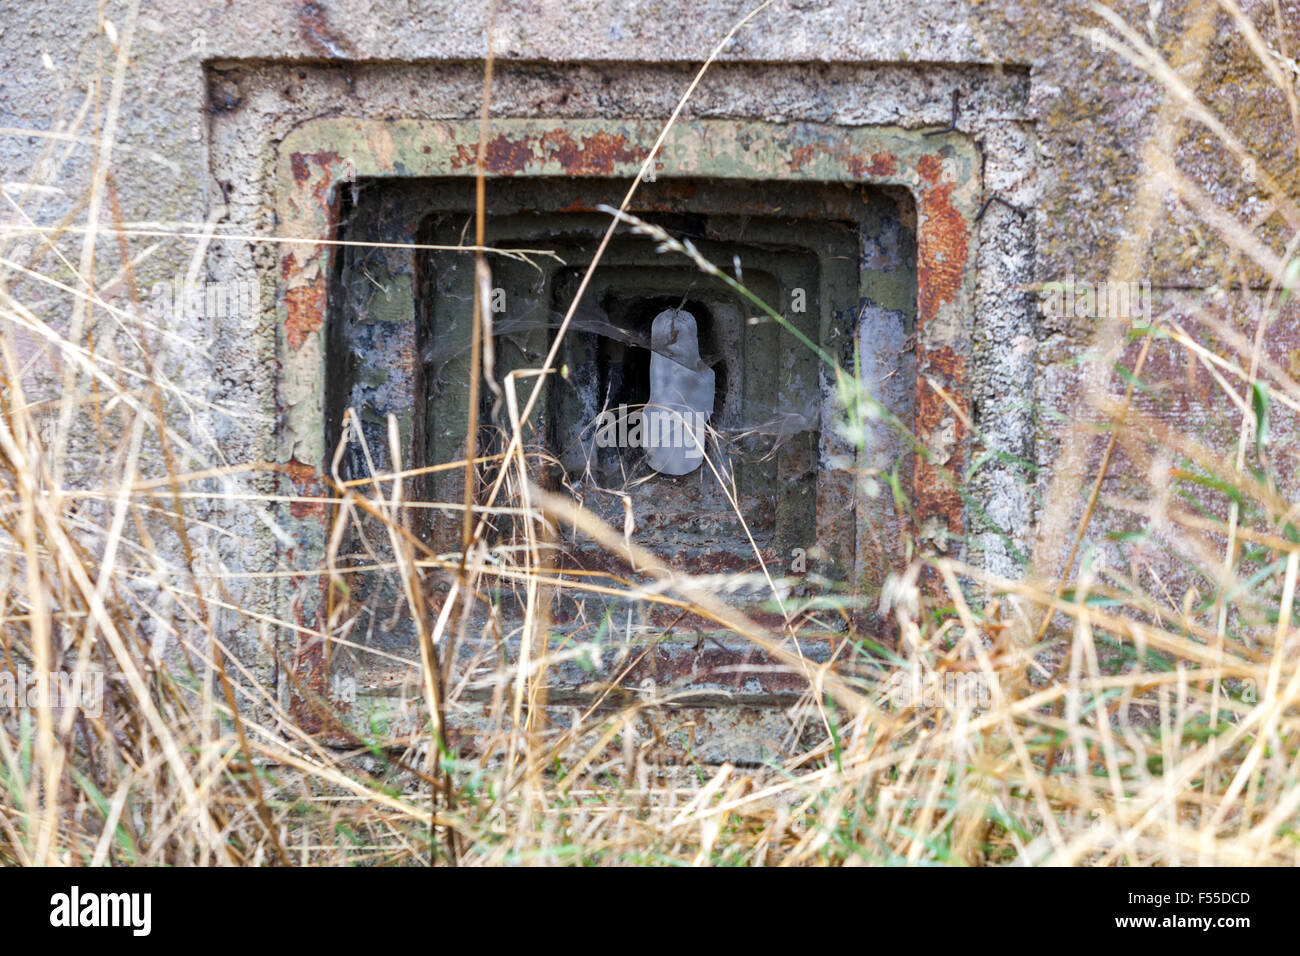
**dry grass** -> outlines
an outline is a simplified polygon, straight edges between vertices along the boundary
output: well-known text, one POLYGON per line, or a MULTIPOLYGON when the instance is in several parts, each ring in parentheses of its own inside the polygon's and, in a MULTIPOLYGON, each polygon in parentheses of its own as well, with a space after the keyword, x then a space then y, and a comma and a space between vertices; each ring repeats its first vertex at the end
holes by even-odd
MULTIPOLYGON (((875 653, 859 634, 856 670, 812 664, 797 651, 794 623, 774 633, 569 500, 541 490, 521 432, 540 391, 520 407, 514 381, 500 383, 509 430, 504 453, 475 462, 496 477, 463 502, 464 546, 457 555, 434 555, 412 531, 404 475, 335 486, 330 575, 339 597, 320 640, 361 655, 349 582, 362 570, 339 549, 360 527, 375 544, 369 574, 389 579, 418 638, 419 658, 387 660, 424 704, 417 735, 374 729, 341 749, 305 733, 253 661, 274 658, 277 633, 301 627, 236 603, 232 578, 202 563, 192 542, 196 527, 220 535, 196 509, 215 494, 231 508, 272 512, 285 501, 257 492, 260 463, 227 463, 180 425, 204 404, 150 360, 165 333, 144 320, 131 264, 93 284, 99 245, 110 245, 124 264, 144 261, 127 229, 84 230, 76 264, 48 243, 23 262, 0 256, 0 541, 0 630, 5 670, 108 672, 102 716, 19 705, 0 713, 0 864, 682 863, 687 864, 1295 864, 1300 853, 1300 689, 1296 597, 1300 552, 1297 510, 1270 459, 1266 428, 1300 409, 1300 383, 1264 354, 1270 326, 1299 280, 1295 206, 1266 174, 1261 187, 1296 239, 1281 253, 1181 176, 1155 140, 1130 226, 1139 236, 1170 188, 1240 257, 1230 289, 1253 267, 1273 277, 1247 332, 1193 306, 1166 310, 1126 354, 1126 327, 1102 327, 1096 349, 1109 361, 1137 353, 1129 376, 1093 385, 1080 399, 1094 421, 1062 437, 1060 482, 1045 487, 1042 542, 1019 579, 999 580, 947 556, 902 554, 880 609, 896 623, 897 654, 875 653), (562 589, 578 600, 610 596, 660 602, 715 622, 806 677, 804 746, 793 760, 749 768, 671 762, 647 727, 674 730, 665 696, 604 697, 562 727, 547 719, 547 671, 581 655, 581 646, 547 640, 550 603, 562 589), (1222 428, 1241 437, 1232 453, 1162 423, 1139 399, 1151 349, 1173 351, 1212 374, 1222 428), (929 675, 980 675, 992 694, 989 706, 897 706, 882 694, 901 661, 929 675), (585 536, 644 572, 638 581, 557 575, 546 562, 550 542, 561 535, 585 536), (1109 568, 1094 546, 1101 512, 1131 516, 1147 563, 1177 575, 1109 568), (466 666, 452 648, 514 626, 518 657, 466 666), (1125 498, 1102 479, 1119 462, 1145 476, 1145 492, 1125 498), (481 730, 472 753, 448 745, 452 726, 477 708, 481 730), (482 613, 486 595, 504 588, 520 602, 519 621, 482 613), (59 297, 71 318, 54 329, 22 296, 59 297), (34 366, 46 365, 63 387, 38 399, 27 393, 34 366), (223 647, 217 615, 238 620, 245 647, 223 647), (100 292, 115 284, 137 306, 115 310, 100 292), (1187 331, 1188 318, 1215 334, 1216 346, 1187 331), (470 687, 490 690, 486 704, 470 701, 470 687)), ((1107 12, 1109 45, 1174 90, 1158 121, 1175 132, 1191 117, 1246 157, 1228 125, 1214 118, 1143 38, 1107 12)), ((84 201, 89 223, 116 212, 109 147, 122 90, 121 71, 103 94, 98 171, 84 201)), ((1297 72, 1223 0, 1296 117, 1297 72)), ((1144 250, 1122 247, 1110 277, 1136 278, 1144 250)), ((1190 31, 1182 56, 1194 59, 1208 19, 1190 31)), ((477 341, 474 355, 490 369, 491 351, 477 341)), ((663 237, 666 256, 692 252, 663 237)), ((861 404, 839 371, 848 406, 861 404)))

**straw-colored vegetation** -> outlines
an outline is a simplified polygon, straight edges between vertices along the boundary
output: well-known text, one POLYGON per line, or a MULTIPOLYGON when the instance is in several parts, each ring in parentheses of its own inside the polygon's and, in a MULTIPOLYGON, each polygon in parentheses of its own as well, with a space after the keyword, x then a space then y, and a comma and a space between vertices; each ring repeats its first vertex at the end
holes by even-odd
MULTIPOLYGON (((271 465, 225 461, 186 428, 197 399, 150 360, 164 334, 137 308, 113 309, 99 291, 117 285, 139 304, 134 276, 160 240, 119 229, 115 184, 101 167, 86 193, 83 214, 104 227, 65 235, 23 233, 24 213, 12 206, 0 247, 0 643, 4 670, 108 672, 102 716, 16 705, 0 712, 0 864, 131 864, 558 863, 609 864, 1295 864, 1300 848, 1300 670, 1297 666, 1298 509, 1277 470, 1273 438, 1300 406, 1300 381, 1265 354, 1270 331, 1300 279, 1296 207, 1259 166, 1258 187, 1293 240, 1281 250, 1179 175, 1170 156, 1146 155, 1129 234, 1143 235, 1169 189, 1236 255, 1222 288, 1239 289, 1246 274, 1270 278, 1248 315, 1161 307, 1149 331, 1102 323, 1093 356, 1124 371, 1094 377, 1082 398, 1093 419, 1062 429, 1058 480, 1034 475, 1043 531, 1019 578, 1007 581, 905 540, 883 596, 828 590, 823 609, 772 631, 753 624, 715 586, 690 579, 575 505, 535 487, 536 463, 519 437, 536 377, 501 384, 510 441, 471 488, 463 557, 430 554, 407 521, 409 486, 388 478, 330 488, 339 540, 361 522, 383 560, 366 573, 390 577, 420 642, 406 667, 424 713, 422 733, 398 735, 379 725, 349 748, 306 734, 252 665, 218 640, 217 615, 241 619, 245 651, 275 647, 267 635, 299 625, 232 604, 233 587, 195 554, 192 538, 215 478, 253 479, 271 465), (546 719, 545 672, 576 646, 542 639, 557 588, 593 597, 596 586, 689 610, 750 641, 806 676, 804 748, 796 759, 757 768, 668 762, 644 731, 646 714, 671 733, 673 714, 651 696, 610 696, 563 728, 546 719), (469 751, 448 744, 466 685, 447 648, 475 637, 488 596, 521 601, 522 661, 498 662, 483 732, 469 751), (1204 371, 1217 383, 1205 428, 1178 434, 1145 397, 1145 363, 1159 351, 1204 371), (979 675, 992 694, 985 708, 939 695, 933 706, 900 706, 881 691, 901 665, 929 675, 979 675), (581 536, 634 561, 640 581, 559 577, 545 560, 554 536, 581 536), (842 632, 854 670, 808 664, 793 648, 798 627, 890 619, 890 647, 872 633, 842 632), (1099 540, 1137 557, 1127 569, 1100 560, 1099 540), (1118 465, 1146 476, 1146 488, 1102 481, 1118 465), (31 394, 35 366, 62 383, 57 393, 31 394), (116 261, 115 274, 88 281, 103 261, 116 261), (1227 450, 1206 436, 1241 435, 1227 450)), ((1171 87, 1159 123, 1195 124, 1244 155, 1231 126, 1250 117, 1214 117, 1139 34, 1103 10, 1105 44, 1171 87)), ((1300 71, 1223 1, 1295 116, 1300 71)), ((355 639, 350 570, 334 548, 328 574, 336 597, 321 640, 355 639)), ((880 414, 847 370, 833 369, 847 418, 880 414)), ((87 122, 110 139, 121 78, 109 81, 87 122)), ((1114 280, 1139 279, 1145 250, 1126 244, 1106 267, 1114 280)), ((690 261, 695 251, 662 234, 663 255, 690 261)), ((892 472, 867 478, 908 505, 892 472)), ((281 505, 230 495, 230 510, 281 505)), ((492 361, 476 342, 475 363, 492 361)))

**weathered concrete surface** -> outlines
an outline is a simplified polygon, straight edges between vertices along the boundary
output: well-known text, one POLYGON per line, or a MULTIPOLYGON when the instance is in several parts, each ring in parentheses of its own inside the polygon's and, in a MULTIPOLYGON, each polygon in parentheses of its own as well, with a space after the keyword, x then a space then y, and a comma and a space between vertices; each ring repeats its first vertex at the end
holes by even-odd
MULTIPOLYGON (((991 205, 970 240, 976 271, 970 308, 969 381, 973 431, 967 524, 974 554, 999 573, 1014 573, 1032 540, 1034 483, 1041 487, 1055 455, 1053 410, 1077 415, 1070 362, 1090 339, 1095 319, 1042 319, 1027 287, 1069 276, 1103 280, 1131 209, 1142 157, 1164 96, 1158 84, 1078 33, 1102 23, 1082 2, 790 2, 764 9, 727 49, 684 112, 686 118, 928 128, 948 123, 953 89, 961 93, 957 131, 982 151, 983 192, 1017 206, 991 205)), ((130 51, 114 125, 111 187, 127 222, 211 223, 235 233, 282 233, 275 203, 277 146, 311 119, 473 119, 478 113, 487 5, 458 2, 165 2, 104 5, 111 31, 97 23, 99 5, 79 0, 54 6, 28 4, 8 12, 0 37, 0 169, 4 183, 29 183, 57 190, 6 187, 35 221, 50 225, 75 209, 89 181, 97 104, 111 104, 116 39, 130 51)), ((668 116, 699 62, 749 4, 682 2, 500 3, 491 43, 499 62, 492 115, 557 119, 650 119, 668 116)), ((141 289, 187 276, 255 284, 260 308, 213 323, 185 315, 165 322, 161 366, 192 395, 188 408, 173 399, 169 411, 196 451, 188 463, 283 461, 278 405, 277 278, 284 248, 219 238, 194 264, 197 241, 140 236, 128 242, 134 256, 159 243, 134 269, 141 289)), ((1197 65, 1196 90, 1258 160, 1255 176, 1224 176, 1241 164, 1195 123, 1177 137, 1180 167, 1220 205, 1243 217, 1263 208, 1267 175, 1294 198, 1300 169, 1286 105, 1220 12, 1208 54, 1197 65)), ((1150 258, 1140 267, 1162 296, 1219 282, 1227 254, 1205 226, 1171 200, 1156 225, 1150 258)), ((204 567, 247 574, 276 568, 273 516, 246 505, 211 511, 200 506, 194 538, 204 567)), ((1193 5, 1131 3, 1116 8, 1145 41, 1171 55, 1186 31, 1193 5)), ((1294 58, 1300 45, 1300 2, 1280 0, 1280 31, 1268 2, 1243 3, 1268 43, 1294 58)), ((276 586, 233 576, 226 579, 227 597, 265 615, 280 614, 276 586)), ((128 303, 114 242, 102 242, 97 257, 102 296, 121 307, 128 303)), ((6 244, 6 257, 70 277, 29 238, 6 244)), ((24 286, 27 301, 58 329, 68 328, 68 303, 24 286)), ((287 329, 307 349, 321 303, 307 290, 302 323, 287 329)), ((262 639, 244 619, 228 620, 230 637, 253 653, 262 639)), ((1207 421, 1221 411, 1209 394, 1203 407, 1180 411, 1182 422, 1207 421)), ((278 483, 262 474, 232 488, 273 491, 278 483)), ((1286 311, 1270 349, 1294 331, 1296 316, 1286 311)), ((39 361, 32 371, 34 389, 51 386, 39 361)), ((311 492, 311 472, 292 468, 302 491, 311 492)), ((1288 423, 1281 416, 1273 434, 1285 447, 1288 423)), ((266 639, 286 651, 289 635, 272 633, 266 639)), ((320 548, 287 536, 287 550, 320 548)), ((76 262, 76 237, 59 242, 76 262)), ((318 505, 294 505, 304 518, 318 505)))

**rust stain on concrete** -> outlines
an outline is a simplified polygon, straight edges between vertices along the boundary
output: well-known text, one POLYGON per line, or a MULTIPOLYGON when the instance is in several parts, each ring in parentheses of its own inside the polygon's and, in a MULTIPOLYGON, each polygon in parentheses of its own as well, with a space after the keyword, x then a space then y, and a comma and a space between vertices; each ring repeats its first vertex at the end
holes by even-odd
MULTIPOLYGON (((931 462, 921 453, 917 453, 915 465, 914 495, 918 517, 923 523, 928 519, 940 519, 949 533, 959 533, 963 525, 963 502, 956 485, 956 477, 961 474, 967 431, 966 426, 944 398, 919 374, 916 399, 916 430, 919 437, 925 442, 945 428, 952 429, 951 455, 943 462, 931 462)), ((958 407, 965 406, 964 386, 967 378, 966 361, 954 350, 947 346, 925 351, 922 357, 923 372, 943 384, 958 407)))
MULTIPOLYGON (((308 497, 322 497, 322 488, 318 469, 295 460, 290 460, 285 467, 285 471, 288 475, 297 496, 308 497)), ((310 502, 296 501, 290 504, 290 511, 293 517, 298 519, 309 518, 322 521, 326 515, 325 501, 310 502)))
POLYGON ((969 223, 954 203, 955 182, 945 175, 943 159, 928 153, 917 160, 918 211, 921 221, 918 233, 918 368, 916 402, 916 430, 919 438, 929 446, 946 429, 951 433, 943 443, 951 449, 943 461, 932 461, 918 452, 915 462, 914 495, 919 523, 958 535, 963 527, 963 501, 956 484, 964 468, 967 429, 962 418, 927 380, 931 379, 941 385, 957 408, 965 412, 968 406, 967 388, 968 372, 965 356, 951 345, 926 346, 925 327, 940 320, 940 311, 959 298, 970 252, 969 223))
POLYGON ((938 173, 927 174, 928 161, 934 157, 923 157, 919 167, 923 180, 920 193, 923 220, 918 237, 918 309, 923 316, 936 316, 941 307, 955 300, 962 284, 969 252, 969 225, 953 203, 954 183, 950 180, 938 181, 938 173))
POLYGON ((618 163, 639 163, 645 158, 638 150, 630 147, 626 135, 600 131, 590 136, 581 137, 581 143, 564 130, 556 130, 542 135, 541 144, 549 159, 557 160, 568 175, 611 175, 618 163))
MULTIPOLYGON (((340 157, 336 151, 330 150, 322 150, 311 153, 294 152, 290 156, 290 163, 293 177, 296 183, 300 185, 304 184, 311 176, 311 162, 323 171, 327 171, 331 165, 339 161, 340 157)), ((326 189, 330 177, 326 176, 326 189)))
POLYGON ((287 316, 285 322, 285 327, 288 344, 293 351, 299 350, 309 334, 317 331, 323 326, 325 311, 325 292, 323 282, 318 281, 288 289, 284 293, 287 316))
POLYGON ((812 145, 806 145, 792 150, 788 164, 791 171, 797 171, 801 169, 809 162, 813 159, 816 154, 816 148, 812 145))
MULTIPOLYGON (((484 165, 486 173, 494 175, 514 175, 522 172, 534 158, 533 137, 525 136, 518 139, 512 139, 503 133, 487 141, 484 151, 484 165)), ((474 169, 478 160, 478 144, 460 144, 449 158, 453 169, 474 169)))
POLYGON ((869 159, 858 156, 848 156, 845 161, 847 167, 856 178, 863 179, 890 177, 895 176, 898 171, 898 162, 897 157, 889 153, 873 153, 869 159))

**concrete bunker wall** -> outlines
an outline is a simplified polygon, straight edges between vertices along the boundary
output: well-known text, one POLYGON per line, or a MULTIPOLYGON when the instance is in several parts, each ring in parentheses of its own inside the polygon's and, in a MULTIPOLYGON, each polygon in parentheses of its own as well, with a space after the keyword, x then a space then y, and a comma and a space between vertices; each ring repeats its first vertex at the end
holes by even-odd
MULTIPOLYGON (((905 457, 924 537, 936 548, 964 552, 1007 570, 1006 535, 979 532, 980 516, 992 514, 1022 542, 1030 524, 1028 493, 1022 479, 999 481, 994 463, 969 484, 979 508, 969 509, 952 479, 970 459, 969 409, 977 403, 1009 446, 1024 452, 1032 443, 1029 390, 1032 353, 984 344, 1033 339, 1032 301, 1007 275, 1027 274, 1034 255, 1028 209, 986 250, 978 217, 986 177, 1031 177, 1032 139, 1020 113, 1029 92, 1024 70, 977 67, 858 68, 826 77, 799 67, 726 65, 715 68, 719 94, 680 122, 661 153, 662 167, 644 195, 698 181, 766 192, 770 208, 798 204, 798 191, 832 183, 838 192, 900 190, 902 222, 914 246, 911 280, 866 283, 839 312, 842 358, 865 339, 863 374, 915 425, 925 450, 915 456, 881 438, 877 467, 905 457), (937 82, 965 91, 962 133, 899 126, 937 82), (780 90, 783 113, 776 123, 758 90, 780 90)), ((371 672, 352 654, 329 659, 306 634, 327 621, 318 568, 326 545, 327 510, 308 503, 321 493, 335 433, 329 424, 356 391, 338 387, 347 317, 337 313, 341 259, 333 246, 342 207, 352 215, 381 184, 388 193, 472 175, 478 135, 477 122, 403 118, 459 114, 465 107, 457 98, 481 75, 479 65, 284 65, 222 61, 208 65, 208 94, 223 107, 213 115, 211 163, 236 228, 265 219, 269 203, 277 231, 304 239, 277 249, 276 258, 233 245, 216 255, 223 272, 256 280, 277 311, 274 329, 262 328, 238 350, 262 356, 249 371, 275 399, 265 440, 285 469, 279 492, 300 502, 280 515, 290 543, 260 534, 278 573, 304 571, 267 598, 274 614, 295 620, 304 631, 281 637, 279 659, 292 662, 301 681, 323 690, 339 681, 366 683, 371 672), (402 103, 376 110, 374 102, 399 91, 402 103)), ((615 183, 636 173, 660 126, 645 117, 667 113, 689 70, 635 64, 564 68, 553 65, 505 64, 497 72, 495 100, 505 115, 493 120, 488 155, 492 187, 506 205, 529 180, 562 182, 571 193, 583 181, 615 183), (528 100, 528 89, 566 90, 572 106, 528 100)), ((878 584, 889 570, 878 530, 852 515, 870 507, 844 475, 817 467, 819 514, 849 518, 840 531, 819 519, 810 543, 844 540, 852 572, 878 584)), ((415 349, 420 296, 414 269, 371 257, 364 281, 384 287, 383 301, 368 299, 399 353, 415 349)), ((862 230, 857 256, 861 273, 886 277, 899 267, 898 233, 862 230)), ((399 361, 376 386, 399 416, 418 388, 419 368, 399 361)), ((731 703, 777 703, 783 698, 779 680, 723 691, 731 703)), ((679 648, 665 648, 660 676, 699 670, 679 648)), ((806 201, 831 220, 862 215, 835 212, 830 194, 806 201)), ((821 461, 836 458, 832 428, 822 428, 821 461)), ((764 199, 752 196, 746 215, 762 214, 764 199)), ((720 688, 696 680, 702 699, 720 688)), ((397 227, 411 241, 415 223, 397 227)))

